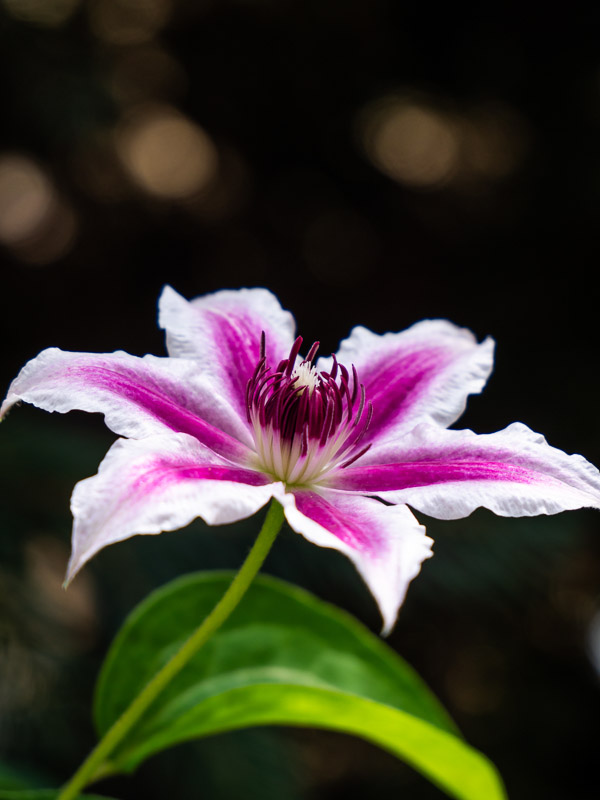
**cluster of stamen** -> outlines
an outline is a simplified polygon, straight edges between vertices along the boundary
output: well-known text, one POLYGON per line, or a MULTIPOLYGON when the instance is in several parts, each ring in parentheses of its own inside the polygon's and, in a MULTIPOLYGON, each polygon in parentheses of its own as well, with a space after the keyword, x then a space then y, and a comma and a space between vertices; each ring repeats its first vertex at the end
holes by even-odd
POLYGON ((347 467, 367 451, 371 445, 360 446, 371 420, 372 404, 366 401, 364 385, 360 384, 354 365, 351 373, 333 357, 331 372, 319 372, 313 364, 320 343, 314 343, 305 359, 295 366, 303 338, 298 336, 292 347, 289 356, 274 369, 268 364, 265 353, 265 337, 263 332, 260 358, 247 387, 247 416, 253 428, 259 469, 290 485, 313 484, 333 469, 347 467))

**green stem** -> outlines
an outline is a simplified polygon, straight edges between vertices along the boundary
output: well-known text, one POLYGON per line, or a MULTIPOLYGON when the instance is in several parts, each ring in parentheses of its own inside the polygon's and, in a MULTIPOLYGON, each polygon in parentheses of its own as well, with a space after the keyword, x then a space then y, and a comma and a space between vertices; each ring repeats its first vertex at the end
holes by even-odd
POLYGON ((159 694, 226 620, 237 606, 263 563, 282 525, 283 519, 283 507, 273 499, 262 528, 250 552, 226 592, 211 612, 171 659, 160 669, 107 732, 59 794, 57 800, 73 800, 85 786, 106 770, 104 766, 108 757, 159 694))

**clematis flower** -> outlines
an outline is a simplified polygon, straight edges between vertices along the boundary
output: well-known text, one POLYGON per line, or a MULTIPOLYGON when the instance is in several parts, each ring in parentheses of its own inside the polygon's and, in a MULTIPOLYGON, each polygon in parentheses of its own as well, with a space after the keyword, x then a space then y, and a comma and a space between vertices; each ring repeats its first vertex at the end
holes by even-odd
POLYGON ((425 320, 400 333, 377 334, 356 326, 334 357, 317 359, 318 342, 301 358, 302 338, 295 338, 294 319, 265 288, 223 291, 188 301, 166 286, 159 302, 159 323, 166 331, 168 357, 75 353, 49 348, 27 364, 12 384, 0 411, 1 416, 18 400, 61 413, 75 409, 104 413, 106 424, 119 436, 94 476, 77 484, 72 497, 74 532, 68 580, 101 548, 132 536, 177 529, 199 516, 212 526, 248 518, 273 498, 282 504, 290 527, 317 545, 336 549, 352 559, 380 607, 386 633, 393 625, 408 586, 430 554, 432 542, 407 506, 443 520, 464 517, 480 505, 504 516, 547 514, 587 506, 600 507, 600 472, 583 458, 550 447, 543 438, 518 422, 495 434, 477 435, 467 430, 446 430, 463 413, 468 395, 481 391, 493 365, 493 340, 478 343, 470 332, 445 321, 425 320))

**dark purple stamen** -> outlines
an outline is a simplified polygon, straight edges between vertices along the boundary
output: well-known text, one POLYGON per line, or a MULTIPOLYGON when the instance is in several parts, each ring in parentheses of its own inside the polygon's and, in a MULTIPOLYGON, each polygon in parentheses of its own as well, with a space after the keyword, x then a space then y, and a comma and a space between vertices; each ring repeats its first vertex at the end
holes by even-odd
POLYGON ((298 354, 303 340, 301 336, 297 337, 297 338, 292 346, 285 370, 284 374, 288 377, 290 377, 292 373, 295 363, 298 354))
POLYGON ((357 448, 366 433, 373 413, 372 404, 366 401, 364 386, 359 383, 356 369, 352 365, 351 372, 334 357, 331 372, 320 372, 313 366, 320 343, 314 343, 296 372, 296 364, 303 339, 299 336, 293 344, 288 357, 280 362, 275 370, 270 367, 266 358, 266 343, 264 332, 261 337, 260 358, 247 386, 246 399, 248 420, 254 425, 258 451, 269 470, 277 471, 276 465, 285 463, 283 481, 295 476, 314 479, 334 467, 345 467, 354 462, 368 450, 370 445, 357 448), (280 456, 264 451, 275 447, 280 448, 280 456), (299 467, 298 459, 304 459, 299 467))
POLYGON ((312 365, 316 356, 316 354, 321 343, 317 341, 313 343, 313 344, 309 351, 308 355, 303 363, 307 363, 312 365))

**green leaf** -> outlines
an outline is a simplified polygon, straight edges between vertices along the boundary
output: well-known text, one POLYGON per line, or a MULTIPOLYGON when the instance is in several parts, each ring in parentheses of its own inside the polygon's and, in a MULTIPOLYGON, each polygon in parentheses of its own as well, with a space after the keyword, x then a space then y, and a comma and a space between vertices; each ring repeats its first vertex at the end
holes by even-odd
MULTIPOLYGON (((412 765, 453 797, 463 800, 500 800, 506 796, 495 769, 487 759, 465 743, 441 705, 411 667, 352 617, 298 588, 275 579, 259 576, 231 617, 169 685, 112 755, 110 769, 129 772, 150 755, 182 741, 250 726, 276 724, 325 728, 354 734, 375 743, 412 765)), ((128 618, 115 640, 100 675, 96 692, 95 717, 99 735, 103 735, 148 681, 185 640, 220 599, 233 577, 233 573, 201 573, 178 579, 149 596, 128 618)))

